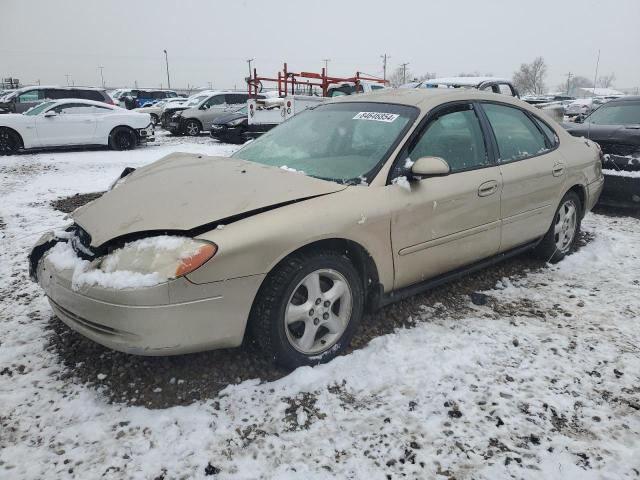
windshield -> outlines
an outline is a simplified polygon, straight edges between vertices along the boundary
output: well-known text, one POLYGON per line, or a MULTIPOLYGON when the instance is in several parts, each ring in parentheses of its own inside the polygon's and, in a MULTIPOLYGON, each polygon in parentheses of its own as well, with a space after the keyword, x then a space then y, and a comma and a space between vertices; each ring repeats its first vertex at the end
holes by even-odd
POLYGON ((208 95, 202 95, 200 96, 194 97, 190 99, 183 104, 183 106, 189 107, 193 107, 196 106, 209 97, 208 95))
POLYGON ((601 125, 617 125, 640 124, 640 103, 636 102, 619 103, 604 105, 592 113, 585 121, 591 123, 601 125))
POLYGON ((244 147, 232 156, 262 164, 300 171, 310 176, 344 183, 360 183, 364 180, 368 181, 406 131, 419 111, 413 107, 390 104, 359 102, 328 104, 304 111, 244 147))
POLYGON ((246 105, 235 111, 235 113, 242 114, 246 114, 248 113, 248 109, 246 105))
POLYGON ((56 102, 44 102, 24 112, 24 115, 30 115, 30 116, 39 114, 54 104, 56 102))

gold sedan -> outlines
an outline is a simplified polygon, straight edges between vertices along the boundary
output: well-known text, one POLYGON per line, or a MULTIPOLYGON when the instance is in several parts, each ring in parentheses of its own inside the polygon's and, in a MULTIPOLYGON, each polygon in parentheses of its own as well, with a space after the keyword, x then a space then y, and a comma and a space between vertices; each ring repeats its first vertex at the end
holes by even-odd
POLYGON ((299 114, 226 159, 177 153, 125 175, 105 195, 72 213, 74 223, 62 235, 45 234, 29 256, 32 276, 42 286, 56 315, 77 332, 113 349, 144 355, 165 355, 236 346, 249 334, 275 361, 291 367, 324 362, 345 351, 366 309, 373 309, 530 248, 547 261, 559 261, 573 246, 584 214, 594 206, 603 186, 599 146, 590 141, 574 138, 540 111, 515 98, 472 90, 407 89, 344 97, 299 114))

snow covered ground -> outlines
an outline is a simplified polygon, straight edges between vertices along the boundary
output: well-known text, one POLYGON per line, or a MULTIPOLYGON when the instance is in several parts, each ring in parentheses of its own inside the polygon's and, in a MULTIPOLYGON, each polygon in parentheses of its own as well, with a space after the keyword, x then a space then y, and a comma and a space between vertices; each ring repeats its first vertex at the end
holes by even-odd
POLYGON ((496 479, 509 478, 615 479, 640 477, 640 255, 638 251, 640 220, 590 214, 582 224, 593 240, 559 264, 500 281, 489 291, 486 305, 453 309, 437 303, 419 306, 410 328, 377 338, 364 348, 320 367, 302 368, 275 382, 247 381, 229 386, 218 395, 186 406, 158 409, 108 402, 101 391, 71 375, 49 342, 51 310, 37 287, 27 277, 26 254, 41 232, 64 224, 63 214, 52 209, 49 202, 62 196, 105 190, 125 166, 141 166, 175 150, 227 156, 237 147, 218 144, 207 138, 177 139, 161 136, 157 144, 130 152, 86 151, 28 154, 0 159, 0 478, 101 478, 120 479, 231 478, 235 479, 414 478, 496 479))

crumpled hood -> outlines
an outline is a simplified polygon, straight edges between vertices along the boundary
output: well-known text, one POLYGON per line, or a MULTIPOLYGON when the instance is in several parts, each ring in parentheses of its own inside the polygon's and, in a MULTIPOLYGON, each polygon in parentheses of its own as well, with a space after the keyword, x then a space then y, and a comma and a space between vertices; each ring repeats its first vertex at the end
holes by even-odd
POLYGON ((335 192, 345 189, 345 185, 313 178, 302 174, 238 159, 182 153, 174 153, 152 164, 138 169, 129 175, 124 182, 94 201, 76 210, 72 215, 74 221, 90 235, 92 247, 99 247, 108 241, 129 234, 148 231, 188 231, 209 223, 222 222, 226 219, 276 205, 335 192))

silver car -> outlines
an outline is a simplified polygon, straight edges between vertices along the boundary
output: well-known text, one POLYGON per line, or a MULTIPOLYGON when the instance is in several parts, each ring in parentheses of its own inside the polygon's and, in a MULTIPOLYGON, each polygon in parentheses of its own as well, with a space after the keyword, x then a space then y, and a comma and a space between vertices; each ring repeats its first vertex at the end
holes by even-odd
POLYGON ((169 121, 168 128, 173 134, 185 134, 191 136, 196 136, 201 132, 210 130, 213 122, 223 115, 241 108, 248 100, 249 94, 245 92, 217 91, 204 98, 196 105, 188 109, 176 112, 169 121))

